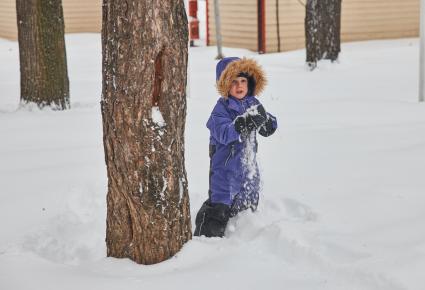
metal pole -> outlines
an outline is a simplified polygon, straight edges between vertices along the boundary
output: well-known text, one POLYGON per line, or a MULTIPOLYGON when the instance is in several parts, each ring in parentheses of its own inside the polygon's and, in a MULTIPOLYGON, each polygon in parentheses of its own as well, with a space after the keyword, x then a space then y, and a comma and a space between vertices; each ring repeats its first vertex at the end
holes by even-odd
POLYGON ((216 58, 217 59, 221 59, 223 58, 222 49, 222 45, 221 28, 221 24, 219 8, 219 0, 214 0, 214 11, 215 17, 216 35, 216 39, 218 54, 216 58))
POLYGON ((420 3, 420 48, 419 67, 420 65, 419 74, 419 102, 424 102, 425 100, 425 95, 424 91, 425 83, 425 26, 424 28, 425 22, 425 0, 421 0, 420 3))
POLYGON ((276 0, 275 6, 276 12, 276 19, 277 25, 276 23, 277 33, 278 51, 279 52, 281 52, 281 45, 280 28, 279 10, 279 1, 281 0, 276 0))

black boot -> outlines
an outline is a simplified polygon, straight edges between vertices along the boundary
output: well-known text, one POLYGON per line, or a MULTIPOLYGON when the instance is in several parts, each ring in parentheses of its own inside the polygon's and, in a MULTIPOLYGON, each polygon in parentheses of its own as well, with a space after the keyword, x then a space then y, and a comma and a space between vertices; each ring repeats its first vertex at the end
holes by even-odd
POLYGON ((194 236, 200 236, 204 235, 207 237, 223 237, 229 219, 230 213, 230 207, 224 204, 216 203, 218 204, 213 204, 206 200, 197 214, 195 222, 196 226, 194 236))
POLYGON ((207 207, 209 207, 210 206, 209 199, 203 203, 196 216, 195 223, 195 227, 194 236, 201 236, 201 230, 205 221, 205 215, 207 207))

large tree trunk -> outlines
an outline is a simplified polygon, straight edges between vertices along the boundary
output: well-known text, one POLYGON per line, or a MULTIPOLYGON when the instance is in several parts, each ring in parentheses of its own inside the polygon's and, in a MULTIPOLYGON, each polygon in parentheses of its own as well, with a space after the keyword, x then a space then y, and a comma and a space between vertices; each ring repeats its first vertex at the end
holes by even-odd
POLYGON ((108 176, 107 213, 107 224, 106 239, 108 256, 122 258, 127 257, 138 263, 151 264, 160 262, 174 255, 191 237, 191 225, 186 173, 184 163, 184 134, 186 111, 186 97, 188 29, 187 20, 183 0, 143 0, 137 1, 103 0, 103 24, 102 33, 103 55, 103 76, 102 109, 105 154, 108 176))
POLYGON ((21 103, 35 103, 41 108, 47 106, 60 110, 68 108, 70 103, 69 96, 69 82, 68 78, 64 34, 64 25, 63 12, 61 0, 16 0, 18 32, 20 58, 21 92, 21 103))
POLYGON ((313 70, 316 66, 318 61, 322 59, 328 59, 332 61, 337 60, 340 50, 340 33, 341 11, 341 0, 308 0, 306 6, 305 28, 306 44, 306 61, 313 70))

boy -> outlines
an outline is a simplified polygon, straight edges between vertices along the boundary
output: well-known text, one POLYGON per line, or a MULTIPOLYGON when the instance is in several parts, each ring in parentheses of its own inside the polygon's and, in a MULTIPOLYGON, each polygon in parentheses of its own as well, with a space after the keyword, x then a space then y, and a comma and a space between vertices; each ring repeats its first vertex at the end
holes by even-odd
POLYGON ((213 110, 207 124, 210 134, 210 179, 209 198, 203 204, 196 217, 196 225, 194 236, 223 237, 228 220, 239 212, 250 208, 254 212, 258 205, 260 185, 259 172, 256 160, 257 143, 256 138, 256 132, 263 136, 267 137, 273 134, 277 127, 276 118, 267 112, 255 96, 262 92, 266 84, 265 74, 260 66, 252 59, 229 57, 221 60, 216 67, 216 73, 217 89, 221 96, 213 110))

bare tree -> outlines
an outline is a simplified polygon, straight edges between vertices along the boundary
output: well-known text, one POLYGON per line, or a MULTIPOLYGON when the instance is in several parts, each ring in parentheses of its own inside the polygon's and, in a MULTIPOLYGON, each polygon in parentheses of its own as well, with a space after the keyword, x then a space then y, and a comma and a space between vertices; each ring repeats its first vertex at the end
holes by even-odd
POLYGON ((103 69, 102 110, 105 154, 108 177, 106 244, 108 256, 122 258, 127 257, 138 263, 151 264, 160 262, 174 255, 191 237, 191 226, 187 180, 184 162, 184 134, 186 111, 186 91, 188 50, 188 25, 183 0, 142 0, 138 1, 110 0, 103 0, 103 23, 102 34, 103 56, 103 69))
POLYGON ((21 103, 35 103, 41 108, 47 106, 61 110, 69 108, 70 104, 69 91, 69 83, 67 69, 66 54, 64 36, 64 23, 62 3, 61 0, 16 0, 18 35, 20 56, 21 94, 21 103))
POLYGON ((337 60, 340 50, 340 33, 341 11, 341 0, 308 0, 306 6, 305 28, 306 44, 306 60, 311 69, 315 68, 318 60, 327 59, 333 61, 337 60))

